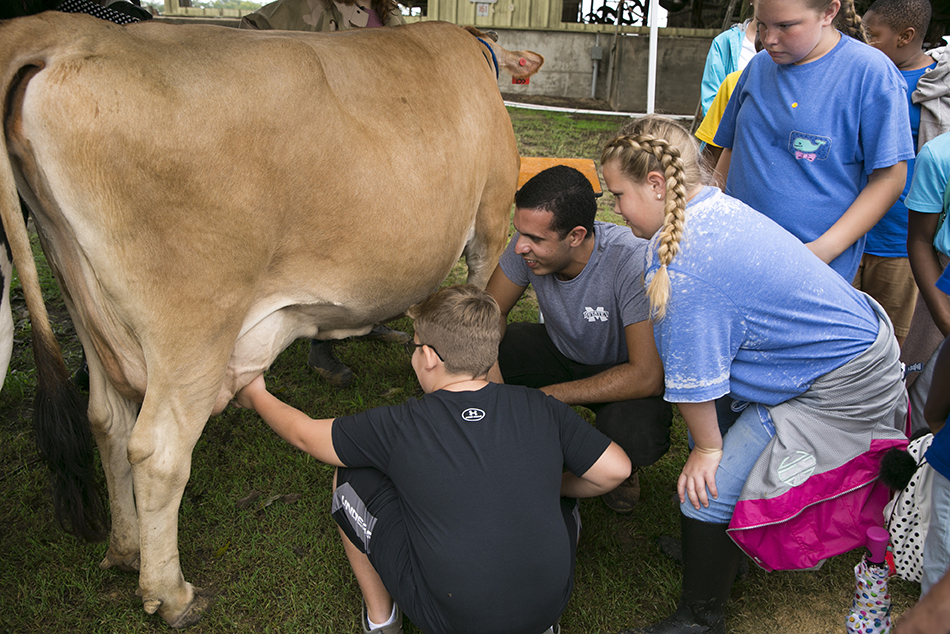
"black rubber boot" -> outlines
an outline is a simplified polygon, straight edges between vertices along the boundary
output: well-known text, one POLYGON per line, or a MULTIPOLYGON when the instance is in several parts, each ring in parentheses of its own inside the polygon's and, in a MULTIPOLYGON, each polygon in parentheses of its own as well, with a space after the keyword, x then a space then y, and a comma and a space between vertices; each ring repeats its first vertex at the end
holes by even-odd
POLYGON ((349 386, 354 378, 352 370, 339 360, 334 353, 332 340, 311 340, 307 364, 331 385, 342 388, 349 386))
POLYGON ((743 554, 726 533, 727 525, 701 522, 681 515, 683 574, 683 587, 680 601, 676 612, 662 621, 642 628, 623 630, 620 634, 725 634, 725 606, 743 554))
MULTIPOLYGON (((657 540, 657 544, 662 554, 678 564, 682 566, 682 545, 680 539, 668 536, 660 536, 657 540)), ((744 581, 749 573, 749 557, 741 556, 737 574, 737 580, 744 581)))

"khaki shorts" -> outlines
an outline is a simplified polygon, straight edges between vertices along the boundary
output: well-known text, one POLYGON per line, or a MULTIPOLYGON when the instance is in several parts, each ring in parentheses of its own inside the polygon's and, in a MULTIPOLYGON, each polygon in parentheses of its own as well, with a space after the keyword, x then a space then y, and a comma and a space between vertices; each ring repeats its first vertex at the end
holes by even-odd
POLYGON ((894 326, 895 335, 903 340, 908 334, 918 293, 908 257, 885 257, 872 255, 865 253, 862 257, 856 276, 853 282, 854 287, 870 295, 881 304, 894 326))

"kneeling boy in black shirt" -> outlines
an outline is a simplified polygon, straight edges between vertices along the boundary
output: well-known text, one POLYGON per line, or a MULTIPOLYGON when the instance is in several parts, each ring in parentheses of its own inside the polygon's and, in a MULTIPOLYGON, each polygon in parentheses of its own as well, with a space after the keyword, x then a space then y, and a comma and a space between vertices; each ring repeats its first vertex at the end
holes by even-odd
POLYGON ((571 595, 579 520, 576 498, 597 496, 614 488, 630 474, 630 463, 624 451, 559 401, 534 389, 490 383, 485 378, 497 357, 500 312, 492 297, 471 285, 442 289, 408 310, 415 327, 411 364, 426 395, 420 399, 335 419, 315 420, 269 395, 260 376, 236 396, 242 406, 255 409, 287 442, 336 467, 332 514, 340 526, 345 550, 364 596, 363 631, 390 634, 402 631, 400 607, 426 634, 473 632, 504 634, 542 634, 556 624, 571 595))

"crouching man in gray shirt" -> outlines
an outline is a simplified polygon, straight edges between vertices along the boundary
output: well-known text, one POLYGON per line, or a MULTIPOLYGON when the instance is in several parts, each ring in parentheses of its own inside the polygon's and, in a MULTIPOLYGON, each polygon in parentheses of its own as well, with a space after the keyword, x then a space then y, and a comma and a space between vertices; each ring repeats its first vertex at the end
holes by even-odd
POLYGON ((641 495, 637 469, 654 463, 669 450, 672 413, 670 405, 663 401, 663 369, 654 341, 648 301, 643 284, 646 243, 627 228, 594 220, 597 206, 592 186, 577 169, 557 165, 540 173, 527 182, 515 197, 514 234, 486 288, 500 306, 502 335, 498 364, 489 376, 494 380, 537 388, 567 404, 587 407, 596 414, 596 427, 625 450, 633 465, 632 477, 603 497, 608 507, 620 513, 630 513, 641 495), (508 314, 531 283, 545 323, 507 323, 508 314))

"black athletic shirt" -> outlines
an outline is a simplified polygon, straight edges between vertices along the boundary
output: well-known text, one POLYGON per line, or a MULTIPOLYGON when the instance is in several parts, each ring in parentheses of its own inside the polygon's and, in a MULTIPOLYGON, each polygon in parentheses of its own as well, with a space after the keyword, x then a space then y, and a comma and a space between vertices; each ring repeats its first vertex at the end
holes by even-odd
POLYGON ((610 441, 563 403, 536 390, 517 386, 491 384, 475 392, 439 391, 399 406, 383 407, 335 420, 332 432, 334 450, 348 467, 375 467, 390 476, 398 490, 410 540, 411 564, 420 591, 430 595, 426 601, 428 623, 443 623, 447 632, 524 633, 541 632, 555 622, 566 605, 572 588, 570 543, 560 508, 560 486, 563 467, 581 477, 605 451, 610 441))

